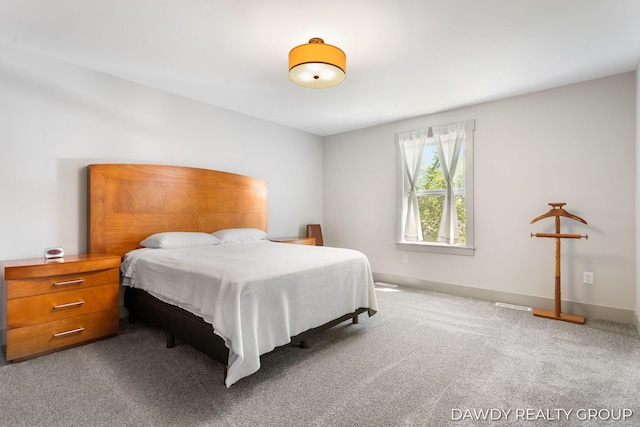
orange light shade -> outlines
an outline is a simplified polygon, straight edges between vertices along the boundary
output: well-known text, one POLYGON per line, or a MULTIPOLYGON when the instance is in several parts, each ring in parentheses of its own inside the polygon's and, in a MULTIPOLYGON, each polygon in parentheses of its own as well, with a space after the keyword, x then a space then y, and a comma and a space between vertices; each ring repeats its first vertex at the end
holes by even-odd
POLYGON ((342 50, 332 45, 325 44, 321 38, 311 38, 308 44, 301 45, 292 49, 289 54, 289 79, 293 82, 301 86, 312 88, 325 88, 335 86, 343 82, 346 76, 346 55, 342 50))

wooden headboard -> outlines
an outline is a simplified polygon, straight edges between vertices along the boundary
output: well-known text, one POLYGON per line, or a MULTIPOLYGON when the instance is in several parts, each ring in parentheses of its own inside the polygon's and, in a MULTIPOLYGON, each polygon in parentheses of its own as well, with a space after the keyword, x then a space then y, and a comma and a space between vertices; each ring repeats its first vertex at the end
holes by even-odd
POLYGON ((89 253, 107 253, 123 255, 136 248, 143 239, 154 233, 169 231, 201 231, 209 233, 220 229, 250 227, 268 231, 268 201, 266 181, 231 173, 195 168, 172 166, 136 164, 94 164, 88 166, 89 188, 88 200, 89 226, 89 253))

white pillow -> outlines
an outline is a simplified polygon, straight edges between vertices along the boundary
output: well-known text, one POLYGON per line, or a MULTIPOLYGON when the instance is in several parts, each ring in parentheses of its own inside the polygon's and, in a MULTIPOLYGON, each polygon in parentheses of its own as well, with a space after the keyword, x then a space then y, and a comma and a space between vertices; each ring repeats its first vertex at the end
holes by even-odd
POLYGON ((144 247, 148 248, 171 249, 175 249, 179 248, 212 245, 217 245, 221 243, 219 239, 210 234, 202 232, 160 232, 152 235, 143 240, 140 244, 144 247))
POLYGON ((212 235, 219 239, 224 243, 238 243, 251 242, 261 240, 266 238, 267 233, 262 230, 253 228, 232 228, 230 229, 225 229, 214 232, 212 235))

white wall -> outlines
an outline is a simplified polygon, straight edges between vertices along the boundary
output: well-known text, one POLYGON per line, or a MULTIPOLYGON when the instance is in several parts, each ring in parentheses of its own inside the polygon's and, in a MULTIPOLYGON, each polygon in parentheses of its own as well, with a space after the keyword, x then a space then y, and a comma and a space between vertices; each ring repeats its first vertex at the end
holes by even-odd
POLYGON ((640 268, 637 267, 640 265, 640 63, 635 73, 636 81, 636 164, 636 179, 635 183, 636 197, 636 290, 635 311, 634 322, 637 330, 640 334, 640 268))
POLYGON ((320 222, 322 218, 322 140, 316 136, 112 77, 9 45, 0 43, 0 260, 41 256, 45 247, 62 246, 68 254, 86 252, 86 165, 92 163, 156 163, 216 169, 265 179, 269 186, 269 233, 273 236, 297 236, 307 222, 320 222))
POLYGON ((563 300, 633 311, 636 299, 635 175, 636 105, 635 73, 615 76, 332 136, 324 138, 324 235, 326 244, 356 248, 369 257, 374 273, 552 299, 554 291, 554 241, 550 239, 532 239, 529 233, 554 231, 554 221, 530 224, 530 220, 547 211, 549 202, 566 202, 567 210, 587 220, 588 226, 569 220, 562 221, 562 232, 589 234, 589 240, 563 240, 562 245, 562 266, 563 300), (475 256, 464 256, 400 251, 395 249, 396 211, 396 151, 394 133, 426 126, 475 118, 475 256), (594 271, 595 285, 582 284, 582 271, 594 271), (402 254, 408 254, 409 264, 402 264, 402 254))

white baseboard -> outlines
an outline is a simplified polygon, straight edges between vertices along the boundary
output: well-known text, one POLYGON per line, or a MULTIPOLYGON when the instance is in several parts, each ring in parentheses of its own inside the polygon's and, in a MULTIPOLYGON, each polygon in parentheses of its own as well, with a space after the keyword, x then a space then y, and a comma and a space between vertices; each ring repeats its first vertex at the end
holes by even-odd
MULTIPOLYGON (((373 273, 375 281, 389 283, 431 291, 490 301, 494 301, 530 307, 534 307, 552 310, 554 306, 554 300, 550 298, 544 298, 511 293, 430 281, 380 273, 373 273)), ((640 315, 633 310, 629 310, 595 305, 562 300, 562 312, 582 315, 588 319, 599 319, 635 325, 636 331, 640 331, 640 315)))

